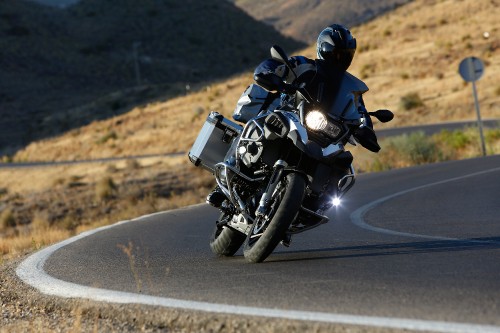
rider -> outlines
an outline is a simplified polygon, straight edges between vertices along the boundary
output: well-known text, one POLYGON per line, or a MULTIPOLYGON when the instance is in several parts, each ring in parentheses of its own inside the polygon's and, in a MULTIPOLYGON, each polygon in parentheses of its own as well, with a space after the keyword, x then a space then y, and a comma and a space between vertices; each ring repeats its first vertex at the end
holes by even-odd
MULTIPOLYGON (((356 40, 345 26, 338 24, 334 24, 325 28, 319 35, 317 41, 317 59, 313 60, 302 56, 293 56, 289 60, 293 68, 293 72, 289 70, 287 66, 278 60, 268 59, 261 63, 254 72, 254 78, 257 84, 269 91, 276 91, 285 95, 294 93, 297 87, 302 86, 314 103, 325 109, 330 109, 335 101, 335 97, 338 92, 343 80, 349 80, 351 84, 359 88, 361 93, 357 96, 360 106, 358 111, 364 116, 363 124, 368 130, 373 131, 372 122, 360 94, 368 90, 365 84, 347 72, 356 50, 356 40)), ((217 187, 207 198, 207 202, 213 206, 220 207, 225 197, 217 187)), ((380 149, 375 141, 375 149, 380 149)))
MULTIPOLYGON (((311 98, 325 109, 329 109, 333 104, 341 82, 346 79, 362 83, 363 92, 369 89, 362 82, 355 78, 347 72, 356 51, 356 40, 351 33, 344 25, 334 24, 325 28, 319 35, 317 41, 317 59, 313 60, 302 56, 293 56, 289 60, 293 68, 293 74, 282 62, 272 59, 267 59, 258 66, 254 73, 254 78, 257 83, 271 92, 276 90, 285 94, 294 92, 294 88, 302 84, 311 98)), ((364 125, 372 129, 373 125, 360 94, 359 98, 360 112, 364 117, 364 125)))

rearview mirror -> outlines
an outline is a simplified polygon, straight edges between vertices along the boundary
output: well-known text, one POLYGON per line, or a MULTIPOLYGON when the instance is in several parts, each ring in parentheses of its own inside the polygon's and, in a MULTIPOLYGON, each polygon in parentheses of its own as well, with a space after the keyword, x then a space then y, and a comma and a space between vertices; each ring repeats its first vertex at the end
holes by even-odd
POLYGON ((273 45, 270 50, 271 56, 272 58, 281 62, 286 63, 288 59, 288 56, 287 56, 285 51, 278 45, 273 45))
POLYGON ((286 53, 279 45, 273 45, 270 50, 271 56, 272 58, 285 64, 292 73, 293 73, 296 79, 297 77, 296 73, 295 73, 286 53))
POLYGON ((389 110, 381 109, 383 110, 379 110, 372 112, 368 112, 369 115, 373 116, 379 120, 380 122, 385 123, 391 121, 394 117, 394 113, 389 110))

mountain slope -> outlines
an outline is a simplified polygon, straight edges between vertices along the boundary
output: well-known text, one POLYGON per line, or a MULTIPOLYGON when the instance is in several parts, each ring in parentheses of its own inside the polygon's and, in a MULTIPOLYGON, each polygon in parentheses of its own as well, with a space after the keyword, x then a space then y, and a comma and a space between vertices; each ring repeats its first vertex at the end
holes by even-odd
POLYGON ((85 111, 70 109, 123 89, 129 97, 137 91, 130 89, 139 85, 163 85, 147 96, 138 95, 132 103, 136 104, 147 97, 183 93, 185 85, 219 79, 247 69, 267 54, 270 45, 278 40, 293 50, 303 45, 281 35, 271 27, 256 21, 229 2, 214 0, 167 0, 163 1, 149 0, 84 0, 66 9, 51 8, 20 0, 0 2, 0 110, 2 117, 0 124, 0 153, 11 151, 35 139, 52 135, 89 123, 95 119, 102 119, 127 111, 123 105, 112 100, 99 107, 85 111))
POLYGON ((353 0, 349 1, 337 0, 283 0, 265 1, 243 0, 231 0, 238 6, 257 19, 271 25, 284 34, 309 44, 315 41, 319 33, 324 27, 334 23, 340 23, 350 27, 358 25, 376 17, 385 12, 392 10, 402 4, 409 2, 411 0, 384 0, 380 1, 364 0, 353 0))
MULTIPOLYGON (((464 57, 474 55, 482 58, 486 65, 485 75, 477 84, 483 118, 500 118, 500 37, 500 21, 496 18, 500 8, 500 1, 480 0, 472 2, 449 0, 442 1, 426 0, 417 0, 353 30, 359 44, 350 72, 365 81, 371 89, 364 96, 368 109, 389 108, 395 112, 396 118, 388 126, 412 125, 475 118, 470 84, 465 84, 458 74, 458 65, 464 57), (419 103, 409 108, 402 102, 412 96, 418 97, 419 103), (482 38, 485 31, 489 32, 489 39, 482 38)), ((16 160, 55 160, 78 159, 185 151, 189 149, 210 110, 215 110, 230 116, 240 94, 252 80, 252 73, 248 72, 223 82, 207 86, 203 91, 133 109, 130 113, 85 127, 58 138, 34 143, 16 156, 16 160)), ((314 58, 315 48, 313 46, 297 52, 314 58)))

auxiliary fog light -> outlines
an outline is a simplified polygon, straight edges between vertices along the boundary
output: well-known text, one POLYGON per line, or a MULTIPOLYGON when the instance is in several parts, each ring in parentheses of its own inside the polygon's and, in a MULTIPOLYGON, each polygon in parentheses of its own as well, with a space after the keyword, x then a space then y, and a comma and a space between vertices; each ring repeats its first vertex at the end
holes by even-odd
POLYGON ((338 207, 341 203, 341 202, 340 198, 336 197, 335 196, 332 200, 332 202, 333 206, 338 207))

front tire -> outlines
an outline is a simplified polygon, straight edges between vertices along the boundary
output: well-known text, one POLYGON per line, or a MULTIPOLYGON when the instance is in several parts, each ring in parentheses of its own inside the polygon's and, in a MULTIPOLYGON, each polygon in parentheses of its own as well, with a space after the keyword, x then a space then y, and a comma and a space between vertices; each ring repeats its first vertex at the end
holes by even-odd
MULTIPOLYGON (((210 247, 213 253, 219 256, 232 256, 236 253, 243 243, 245 241, 246 235, 231 228, 226 225, 218 223, 215 228, 211 236, 210 243, 210 247)), ((225 219, 231 219, 232 216, 222 213, 218 221, 222 221, 225 219)))
POLYGON ((270 205, 268 222, 260 220, 264 218, 257 218, 245 240, 244 245, 244 255, 247 261, 257 263, 264 261, 272 252, 284 237, 287 230, 290 225, 296 218, 302 203, 306 186, 306 182, 303 176, 295 173, 291 173, 282 179, 272 199, 273 201, 270 205))

